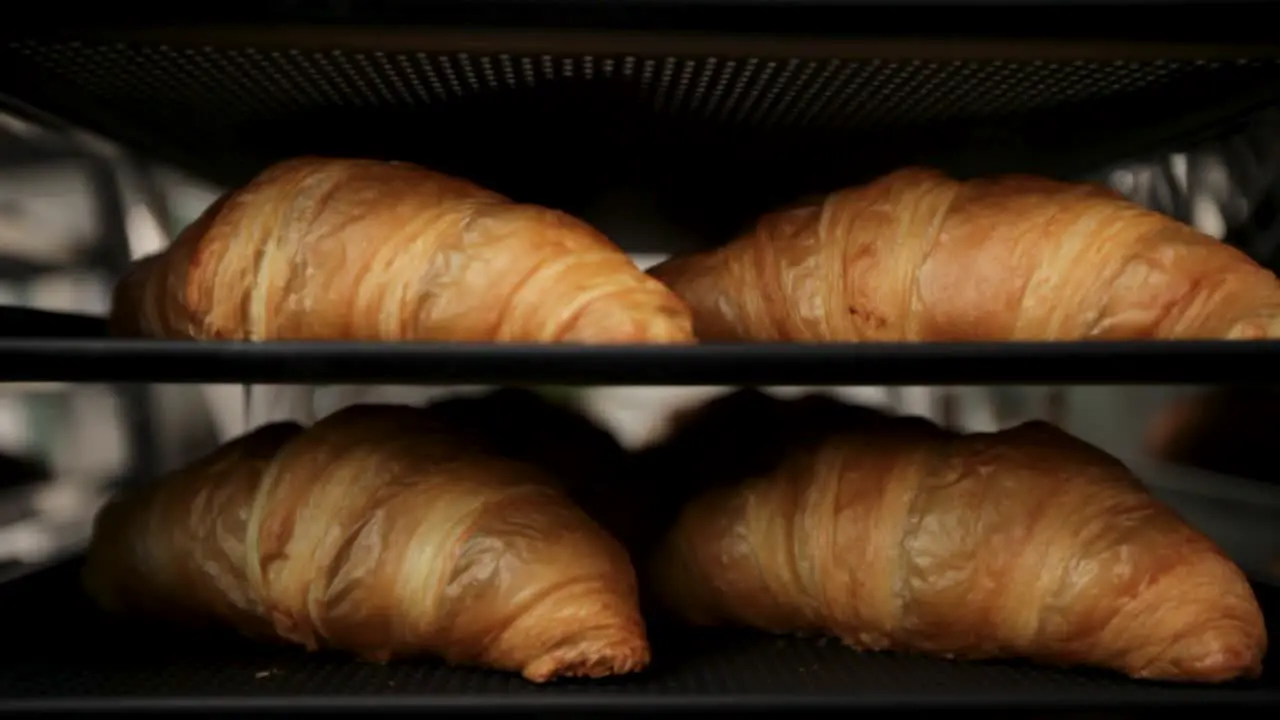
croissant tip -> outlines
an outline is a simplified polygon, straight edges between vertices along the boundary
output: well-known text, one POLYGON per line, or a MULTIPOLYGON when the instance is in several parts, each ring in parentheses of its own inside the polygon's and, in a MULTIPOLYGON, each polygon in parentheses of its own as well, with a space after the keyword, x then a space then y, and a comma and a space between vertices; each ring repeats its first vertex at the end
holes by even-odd
POLYGON ((543 683, 562 678, 587 678, 596 679, 639 672, 649 665, 650 651, 647 643, 642 641, 602 648, 594 644, 577 645, 555 650, 527 665, 522 672, 524 678, 535 683, 543 683))
POLYGON ((1210 682, 1226 682, 1234 680, 1244 680, 1255 679, 1261 675, 1263 669, 1260 655, 1242 649, 1236 652, 1222 653, 1208 657, 1195 665, 1191 670, 1195 679, 1201 678, 1210 682))
POLYGON ((1135 677, 1142 679, 1198 683, 1221 683, 1259 678, 1263 671, 1264 646, 1255 642, 1222 643, 1214 638, 1189 647, 1182 652, 1155 665, 1134 673, 1135 677))

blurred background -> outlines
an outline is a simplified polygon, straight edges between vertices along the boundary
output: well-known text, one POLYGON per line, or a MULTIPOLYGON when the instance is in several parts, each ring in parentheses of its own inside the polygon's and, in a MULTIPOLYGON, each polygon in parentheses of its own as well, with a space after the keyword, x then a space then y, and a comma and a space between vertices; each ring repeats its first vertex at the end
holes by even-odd
MULTIPOLYGON (((283 418, 311 421, 354 401, 419 402, 441 394, 480 391, 484 388, 190 385, 116 386, 0 383, 0 579, 76 550, 87 540, 93 514, 118 483, 149 479, 260 423, 283 418)), ((1270 442, 1280 424, 1280 404, 1268 389, 1157 387, 1002 388, 850 387, 823 389, 853 401, 932 418, 940 423, 971 430, 993 430, 1033 418, 1047 419, 1125 459, 1157 491, 1261 577, 1280 574, 1280 506, 1266 487, 1275 478, 1270 442)), ((0 113, 0 305, 96 315, 106 314, 113 281, 130 260, 161 249, 221 191, 170 169, 149 164, 109 143, 87 135, 51 132, 0 113)), ((1272 113, 1226 137, 1173 154, 1136 160, 1091 178, 1238 246, 1275 270, 1280 254, 1276 219, 1280 209, 1280 115, 1272 113)), ((556 392, 573 400, 634 448, 658 438, 671 412, 726 391, 722 388, 610 387, 556 392)), ((644 215, 645 200, 633 190, 604 190, 587 217, 622 245, 679 246, 681 230, 644 215), (659 233, 665 240, 636 243, 659 233)), ((662 255, 634 256, 642 267, 662 260, 662 255)), ((780 395, 806 392, 806 388, 774 388, 780 395)))

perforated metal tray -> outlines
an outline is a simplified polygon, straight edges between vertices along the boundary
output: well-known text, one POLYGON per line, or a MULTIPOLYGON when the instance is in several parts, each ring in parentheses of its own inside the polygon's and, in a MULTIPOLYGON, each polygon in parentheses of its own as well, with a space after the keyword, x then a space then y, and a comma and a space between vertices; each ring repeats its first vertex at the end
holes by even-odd
MULTIPOLYGON (((432 661, 372 665, 332 656, 251 645, 232 638, 162 634, 106 621, 87 604, 75 583, 76 563, 70 563, 0 586, 0 621, 5 641, 0 648, 0 712, 37 709, 181 710, 207 712, 222 710, 525 710, 529 711, 606 710, 886 710, 959 708, 1030 709, 1089 709, 1175 706, 1273 707, 1280 702, 1280 674, 1270 670, 1260 681, 1222 687, 1180 687, 1132 682, 1111 674, 1038 668, 1016 663, 957 663, 884 654, 859 654, 831 642, 777 638, 750 632, 696 632, 652 628, 655 661, 649 671, 629 678, 534 686, 512 675, 446 667, 432 661)), ((1261 587, 1259 596, 1274 607, 1273 591, 1261 587)))
MULTIPOLYGON (((199 24, 195 9, 181 22, 162 25, 176 10, 103 28, 79 24, 52 29, 21 23, 0 32, 0 95, 47 111, 220 181, 240 182, 272 160, 304 152, 409 159, 467 176, 519 198, 578 211, 601 186, 645 184, 658 190, 657 202, 720 229, 796 196, 856 182, 905 163, 926 162, 960 173, 1022 170, 1073 176, 1124 156, 1182 142, 1272 103, 1280 96, 1280 45, 1243 38, 1188 37, 1186 8, 1161 8, 1160 21, 1126 22, 1113 8, 1037 9, 1035 18, 1010 8, 817 8, 805 3, 750 3, 751 8, 675 8, 669 3, 576 5, 557 15, 554 3, 472 4, 358 3, 322 17, 291 2, 260 9, 270 28, 244 20, 247 14, 209 12, 236 24, 199 24)), ((1247 31, 1263 21, 1247 10, 1215 11, 1222 21, 1199 25, 1247 31)))

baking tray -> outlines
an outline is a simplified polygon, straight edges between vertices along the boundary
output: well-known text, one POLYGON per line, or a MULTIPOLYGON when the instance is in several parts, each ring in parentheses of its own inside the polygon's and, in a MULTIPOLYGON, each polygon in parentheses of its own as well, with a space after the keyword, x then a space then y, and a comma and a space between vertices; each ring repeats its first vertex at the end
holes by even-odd
POLYGON ((111 18, 62 11, 54 28, 13 20, 0 29, 0 104, 14 112, 31 107, 222 184, 240 184, 272 161, 298 154, 365 156, 415 161, 474 180, 514 197, 583 214, 602 189, 641 185, 654 190, 653 205, 724 236, 755 215, 798 197, 864 181, 904 164, 927 163, 961 175, 1016 171, 1075 177, 1125 157, 1176 148, 1222 130, 1280 100, 1280 51, 1259 6, 1166 6, 1122 13, 1106 6, 1008 7, 845 7, 786 2, 676 7, 674 3, 361 2, 336 5, 277 3, 148 6, 140 17, 133 3, 110 3, 111 18))
MULTIPOLYGON (((535 686, 509 674, 449 668, 431 660, 376 665, 288 648, 266 648, 224 635, 183 635, 105 620, 87 602, 76 585, 78 563, 69 561, 0 586, 0 615, 5 641, 0 648, 0 712, 43 710, 186 711, 504 711, 687 711, 922 710, 956 708, 1003 710, 1083 710, 1169 707, 1275 708, 1280 702, 1280 668, 1269 669, 1260 680, 1218 687, 1179 686, 1134 682, 1109 673, 1041 668, 1018 663, 958 663, 918 657, 855 652, 829 641, 780 638, 747 631, 697 631, 651 627, 655 661, 648 671, 628 678, 535 686)), ((1258 587, 1272 624, 1280 623, 1275 589, 1258 587)))
POLYGON ((589 346, 456 343, 286 342, 263 343, 33 338, 0 340, 0 382, 68 381, 99 382, 354 384, 705 385, 858 385, 1157 384, 1216 383, 1228 378, 1236 384, 1274 383, 1280 341, 1174 341, 1021 343, 705 344, 693 346, 589 346))

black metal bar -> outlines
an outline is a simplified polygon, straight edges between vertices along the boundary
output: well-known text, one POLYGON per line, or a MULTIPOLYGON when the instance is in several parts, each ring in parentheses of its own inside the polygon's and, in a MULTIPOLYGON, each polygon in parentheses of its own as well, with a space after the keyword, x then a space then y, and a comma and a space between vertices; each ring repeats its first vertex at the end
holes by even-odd
POLYGON ((48 0, 8 19, 0 34, 64 27, 192 27, 237 24, 281 27, 286 25, 447 26, 546 28, 573 27, 659 29, 689 32, 764 32, 776 35, 816 32, 824 35, 834 28, 855 26, 873 36, 953 37, 966 34, 991 38, 1065 37, 1143 39, 1212 39, 1216 41, 1243 42, 1250 38, 1270 43, 1274 37, 1263 20, 1276 2, 1229 0, 1220 3, 1159 0, 554 0, 537 2, 505 0, 349 0, 321 2, 302 0, 235 0, 161 4, 131 0, 94 5, 71 0, 48 0))
POLYGON ((1273 384, 1280 342, 1110 342, 879 344, 710 344, 682 347, 644 346, 493 345, 475 344, 298 342, 246 343, 37 338, 0 341, 0 372, 7 381, 157 382, 202 383, 505 384, 515 380, 530 384, 599 385, 624 384, 671 385, 933 385, 1218 383, 1226 379, 1245 384, 1273 384))

